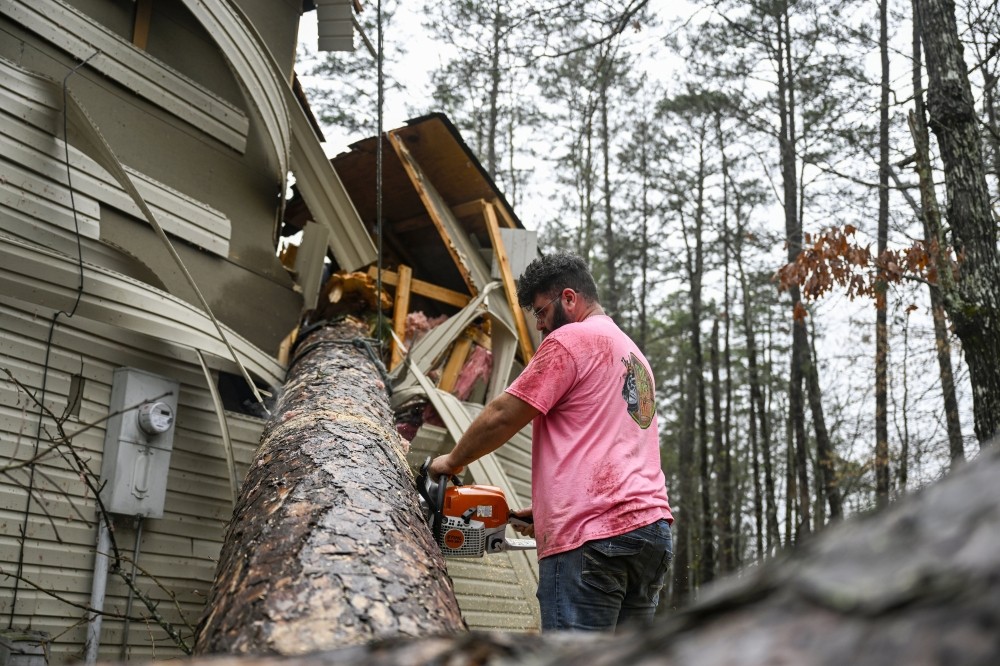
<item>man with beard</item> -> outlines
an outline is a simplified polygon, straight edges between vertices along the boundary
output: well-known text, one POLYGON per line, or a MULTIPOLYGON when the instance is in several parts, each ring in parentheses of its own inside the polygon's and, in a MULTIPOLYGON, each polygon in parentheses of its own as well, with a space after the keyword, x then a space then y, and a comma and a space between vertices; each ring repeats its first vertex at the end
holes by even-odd
POLYGON ((554 254, 532 261, 518 281, 518 304, 533 314, 544 339, 535 356, 506 391, 487 405, 449 453, 433 459, 429 472, 435 477, 460 473, 465 466, 501 446, 523 427, 532 422, 532 508, 515 513, 533 517, 533 527, 524 533, 537 537, 539 564, 539 599, 543 630, 611 631, 624 622, 648 622, 653 617, 672 552, 670 525, 672 519, 661 468, 653 381, 648 362, 633 341, 602 310, 593 278, 582 258, 567 254, 554 254))

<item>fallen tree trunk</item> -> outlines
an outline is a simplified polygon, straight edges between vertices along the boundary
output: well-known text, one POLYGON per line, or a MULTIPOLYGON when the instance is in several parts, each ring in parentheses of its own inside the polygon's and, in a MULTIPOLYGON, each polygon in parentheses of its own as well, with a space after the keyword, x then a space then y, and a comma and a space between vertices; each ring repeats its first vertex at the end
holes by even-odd
MULTIPOLYGON (((771 664, 881 666, 885 664, 943 664, 965 666, 1000 664, 1000 447, 987 447, 980 458, 936 484, 875 514, 852 519, 830 529, 788 554, 708 588, 698 602, 644 630, 626 630, 617 635, 529 635, 471 634, 414 641, 383 641, 286 660, 239 661, 241 666, 323 666, 374 666, 440 664, 454 666, 528 664, 532 666, 611 665, 760 666, 771 664)), ((213 661, 211 666, 233 666, 226 659, 213 661)))
POLYGON ((351 342, 366 335, 359 321, 349 320, 308 333, 298 346, 287 379, 246 478, 225 536, 214 585, 196 636, 195 653, 262 654, 294 655, 391 637, 445 634, 465 629, 443 559, 421 517, 402 447, 404 443, 394 429, 386 389, 371 358, 351 342))

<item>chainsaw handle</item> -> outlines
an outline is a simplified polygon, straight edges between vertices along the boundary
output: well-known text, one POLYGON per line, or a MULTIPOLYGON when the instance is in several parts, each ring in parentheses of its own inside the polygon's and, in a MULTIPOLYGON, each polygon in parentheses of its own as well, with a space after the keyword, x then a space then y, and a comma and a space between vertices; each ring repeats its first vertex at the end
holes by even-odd
POLYGON ((532 526, 533 526, 533 515, 520 516, 515 514, 514 512, 510 512, 508 516, 508 524, 514 527, 526 528, 532 526))

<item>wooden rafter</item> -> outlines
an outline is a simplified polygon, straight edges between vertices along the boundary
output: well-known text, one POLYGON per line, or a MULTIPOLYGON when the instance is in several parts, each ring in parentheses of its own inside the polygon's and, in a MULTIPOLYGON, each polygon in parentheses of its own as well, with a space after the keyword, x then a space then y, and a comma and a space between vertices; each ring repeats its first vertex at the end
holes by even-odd
MULTIPOLYGON (((468 295, 417 279, 411 279, 410 289, 411 293, 426 297, 434 300, 461 308, 468 304, 471 299, 468 295)), ((382 280, 385 285, 396 286, 399 282, 399 275, 395 272, 387 270, 382 270, 382 280)), ((377 267, 371 267, 368 272, 372 279, 376 279, 378 274, 377 267)))
POLYGON ((519 345, 525 363, 531 360, 534 353, 533 343, 524 314, 518 303, 514 278, 507 253, 499 232, 499 226, 494 204, 484 203, 483 212, 497 261, 500 268, 504 290, 512 311, 517 329, 519 345))
POLYGON ((152 15, 153 0, 137 0, 135 6, 135 14, 132 43, 138 48, 145 50, 147 47, 152 15))
POLYGON ((491 280, 469 236, 462 228, 450 208, 424 174, 421 168, 406 146, 404 140, 395 132, 389 131, 388 135, 390 144, 396 153, 405 171, 441 237, 463 280, 473 295, 477 294, 491 280))
MULTIPOLYGON (((400 265, 399 269, 393 315, 393 329, 398 340, 403 340, 405 336, 406 320, 409 308, 412 280, 412 269, 405 265, 400 265)), ((397 341, 393 339, 391 354, 390 369, 394 369, 403 359, 403 350, 397 341)))

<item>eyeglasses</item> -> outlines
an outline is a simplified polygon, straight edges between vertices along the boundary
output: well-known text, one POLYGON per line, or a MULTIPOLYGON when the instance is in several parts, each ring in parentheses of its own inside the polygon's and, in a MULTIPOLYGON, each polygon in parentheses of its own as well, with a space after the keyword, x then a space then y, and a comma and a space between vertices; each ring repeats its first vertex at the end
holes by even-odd
POLYGON ((526 312, 530 313, 536 320, 540 319, 543 315, 544 310, 550 305, 556 301, 560 299, 562 294, 559 294, 544 305, 536 309, 529 306, 525 308, 526 312))

